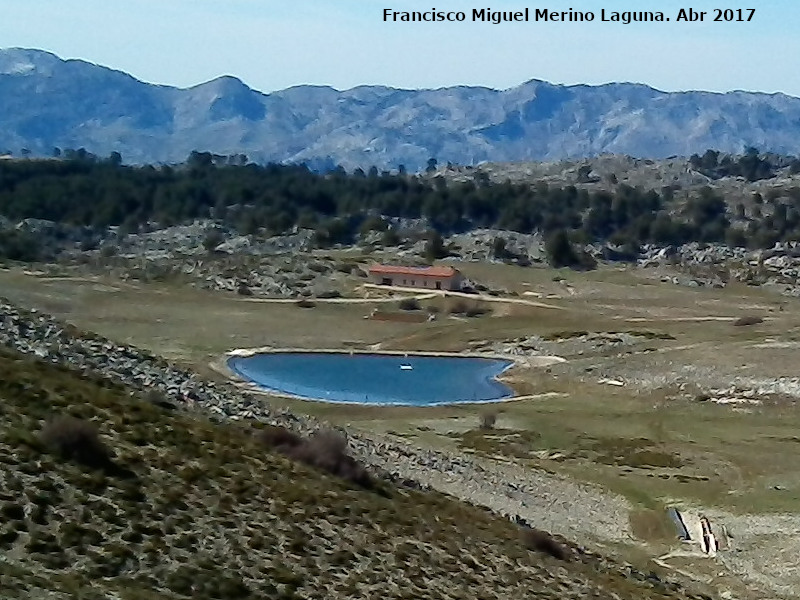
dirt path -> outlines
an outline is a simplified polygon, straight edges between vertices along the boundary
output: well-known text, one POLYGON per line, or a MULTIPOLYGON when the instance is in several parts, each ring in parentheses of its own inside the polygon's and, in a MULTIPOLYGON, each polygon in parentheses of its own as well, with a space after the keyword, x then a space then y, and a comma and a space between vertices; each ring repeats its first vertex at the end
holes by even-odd
MULTIPOLYGON (((405 296, 402 298, 391 297, 385 298, 307 298, 310 302, 320 303, 343 304, 361 304, 388 303, 397 302, 402 299, 409 298, 413 298, 417 300, 427 300, 437 297, 437 293, 418 293, 411 296, 405 296)), ((298 302, 299 298, 239 298, 238 302, 264 303, 287 304, 293 304, 298 302)))
POLYGON ((731 322, 735 321, 740 317, 712 316, 699 316, 697 317, 663 317, 655 318, 637 317, 625 318, 625 322, 698 322, 721 321, 727 321, 731 322))
MULTIPOLYGON (((494 302, 516 304, 556 310, 564 310, 564 307, 554 305, 522 298, 515 298, 491 296, 483 294, 474 294, 455 291, 437 290, 429 297, 455 297, 468 299, 476 301, 494 302)), ((390 287, 376 284, 368 284, 363 284, 364 289, 371 289, 392 291, 413 292, 419 292, 419 288, 412 288, 393 286, 390 287)))
MULTIPOLYGON (((428 300, 440 297, 444 298, 453 297, 463 298, 475 301, 508 304, 515 304, 557 310, 563 310, 565 308, 545 303, 521 298, 507 298, 450 291, 434 291, 422 292, 417 288, 398 287, 396 286, 390 287, 373 284, 363 284, 364 289, 373 289, 383 291, 401 292, 409 295, 400 298, 396 297, 360 298, 308 298, 308 300, 316 303, 347 304, 395 303, 404 298, 413 298, 417 300, 428 300)), ((285 304, 292 304, 297 302, 298 298, 239 298, 238 302, 285 304)))

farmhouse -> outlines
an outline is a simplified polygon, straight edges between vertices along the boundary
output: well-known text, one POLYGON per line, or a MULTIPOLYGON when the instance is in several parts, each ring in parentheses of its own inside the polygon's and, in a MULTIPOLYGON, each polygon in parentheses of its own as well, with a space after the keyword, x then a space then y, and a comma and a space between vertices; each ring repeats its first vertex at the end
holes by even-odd
POLYGON ((462 274, 456 269, 451 266, 413 267, 386 265, 374 265, 367 270, 371 281, 376 284, 383 285, 429 289, 454 290, 460 290, 463 279, 462 274))

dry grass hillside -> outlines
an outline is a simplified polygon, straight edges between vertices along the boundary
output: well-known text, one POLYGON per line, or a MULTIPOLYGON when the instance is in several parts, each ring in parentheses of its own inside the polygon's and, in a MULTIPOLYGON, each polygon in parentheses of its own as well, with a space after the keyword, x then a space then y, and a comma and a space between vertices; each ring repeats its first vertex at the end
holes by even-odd
MULTIPOLYGON (((296 460, 299 453, 274 451, 275 436, 254 435, 257 425, 214 423, 199 415, 163 407, 119 385, 0 349, 0 588, 3 598, 323 598, 559 598, 696 598, 677 586, 620 566, 543 535, 522 536, 518 526, 440 494, 399 488, 379 480, 350 477, 351 483, 296 460)), ((325 461, 305 460, 326 467, 325 461)))

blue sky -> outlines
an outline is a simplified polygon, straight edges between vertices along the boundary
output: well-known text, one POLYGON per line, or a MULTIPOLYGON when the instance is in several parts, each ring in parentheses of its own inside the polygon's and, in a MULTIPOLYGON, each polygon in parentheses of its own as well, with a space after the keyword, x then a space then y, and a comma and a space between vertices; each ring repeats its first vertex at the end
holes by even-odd
POLYGON ((145 81, 187 87, 227 73, 238 77, 257 90, 270 91, 301 84, 331 85, 340 89, 363 84, 380 84, 398 87, 438 87, 461 84, 508 88, 533 78, 568 84, 636 81, 666 90, 702 89, 716 91, 739 89, 800 94, 800 4, 794 0, 770 0, 758 4, 739 0, 624 0, 552 0, 548 2, 456 0, 237 0, 0 0, 0 47, 20 46, 46 49, 67 58, 81 58, 128 72, 145 81), (454 24, 447 23, 397 24, 382 22, 382 10, 463 10, 490 7, 494 10, 518 10, 526 7, 556 10, 605 11, 660 10, 673 17, 681 7, 710 11, 714 8, 756 8, 754 20, 748 23, 671 23, 639 24, 586 23, 454 24))

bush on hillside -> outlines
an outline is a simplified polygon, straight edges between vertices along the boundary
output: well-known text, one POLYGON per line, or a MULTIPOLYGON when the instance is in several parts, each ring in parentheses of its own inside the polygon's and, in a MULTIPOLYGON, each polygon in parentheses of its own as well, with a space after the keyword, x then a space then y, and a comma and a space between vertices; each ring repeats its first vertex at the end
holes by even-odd
POLYGON ((159 390, 155 389, 149 389, 142 394, 142 399, 146 402, 168 410, 173 410, 177 408, 175 404, 169 400, 165 394, 159 390))
POLYGON ((324 471, 367 489, 372 487, 373 483, 366 469, 346 452, 347 446, 346 439, 341 434, 331 431, 319 431, 291 451, 288 455, 299 461, 324 471))
POLYGON ((521 536, 523 544, 530 550, 546 554, 559 560, 566 561, 570 560, 571 554, 568 547, 558 541, 550 533, 534 528, 523 527, 521 531, 521 536))
POLYGON ((226 240, 224 235, 219 229, 211 229, 206 234, 202 242, 203 248, 209 253, 213 253, 216 247, 223 243, 226 240))
POLYGON ((14 261, 33 262, 42 259, 43 253, 42 241, 33 233, 22 230, 9 230, 7 231, 0 231, 0 259, 6 259, 14 261))
POLYGON ((566 231, 562 229, 557 229, 545 239, 545 250, 548 261, 552 266, 557 268, 564 267, 581 270, 590 270, 596 268, 597 264, 596 260, 580 248, 576 248, 570 240, 566 231))
POLYGON ((285 428, 271 425, 268 425, 256 434, 257 440, 269 449, 278 451, 283 453, 290 449, 300 445, 303 441, 299 435, 285 428))
POLYGON ((91 467, 108 467, 111 463, 111 452, 100 438, 98 431, 94 425, 86 421, 69 416, 59 416, 49 421, 44 427, 41 433, 41 441, 55 453, 68 460, 72 460, 91 467))
POLYGON ((373 482, 367 470, 356 460, 347 454, 347 440, 343 435, 335 431, 323 430, 317 432, 307 438, 303 438, 297 434, 285 428, 276 426, 267 426, 256 434, 258 440, 270 450, 277 452, 297 461, 326 472, 367 489, 373 489, 373 482))
POLYGON ((573 266, 578 263, 578 257, 566 233, 563 229, 559 229, 548 236, 545 242, 545 250, 548 260, 552 266, 557 267, 573 266))
POLYGON ((496 423, 497 417, 497 413, 493 411, 489 411, 481 414, 480 419, 480 429, 485 430, 489 430, 493 429, 496 423))

